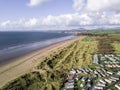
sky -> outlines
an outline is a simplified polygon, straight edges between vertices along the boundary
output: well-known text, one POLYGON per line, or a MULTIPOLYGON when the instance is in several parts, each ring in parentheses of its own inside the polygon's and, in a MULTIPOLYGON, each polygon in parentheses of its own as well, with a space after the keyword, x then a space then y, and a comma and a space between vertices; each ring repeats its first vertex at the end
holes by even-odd
POLYGON ((116 26, 120 26, 120 0, 0 0, 0 31, 18 30, 58 30, 71 29, 84 27, 89 26, 109 26, 113 27, 116 26))

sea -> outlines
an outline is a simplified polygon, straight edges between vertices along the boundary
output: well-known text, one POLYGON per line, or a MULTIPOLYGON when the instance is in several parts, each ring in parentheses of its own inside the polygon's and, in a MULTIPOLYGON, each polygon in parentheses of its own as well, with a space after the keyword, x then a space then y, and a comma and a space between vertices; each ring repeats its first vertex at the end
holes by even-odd
POLYGON ((49 45, 63 41, 74 38, 74 35, 67 33, 51 32, 0 32, 0 64, 3 64, 11 60, 21 56, 29 53, 42 48, 49 46, 49 45))

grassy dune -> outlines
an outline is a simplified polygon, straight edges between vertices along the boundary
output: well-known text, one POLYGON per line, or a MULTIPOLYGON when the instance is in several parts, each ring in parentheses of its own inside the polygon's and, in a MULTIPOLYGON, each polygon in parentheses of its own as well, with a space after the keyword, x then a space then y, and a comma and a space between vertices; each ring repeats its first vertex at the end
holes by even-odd
POLYGON ((26 90, 39 90, 37 89, 44 90, 58 90, 62 88, 64 84, 65 78, 66 78, 68 73, 71 68, 75 68, 86 67, 91 64, 92 64, 92 55, 95 53, 97 53, 97 41, 93 38, 87 37, 82 40, 78 40, 74 42, 70 45, 49 55, 44 58, 35 68, 33 72, 26 74, 10 82, 3 87, 2 90, 6 90, 8 89, 13 90, 17 89, 26 90))

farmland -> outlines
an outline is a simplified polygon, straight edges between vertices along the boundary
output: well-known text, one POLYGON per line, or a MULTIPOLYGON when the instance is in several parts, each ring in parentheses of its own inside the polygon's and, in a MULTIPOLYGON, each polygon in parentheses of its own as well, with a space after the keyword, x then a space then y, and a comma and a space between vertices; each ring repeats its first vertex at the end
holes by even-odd
POLYGON ((115 51, 114 53, 116 54, 120 54, 120 34, 113 34, 109 36, 111 37, 110 38, 113 43, 112 44, 113 47, 115 51))
POLYGON ((87 31, 87 33, 96 34, 106 34, 104 33, 109 34, 120 34, 120 30, 118 29, 113 29, 115 30, 110 29, 108 30, 91 30, 87 31))
POLYGON ((114 47, 115 51, 114 53, 116 54, 120 54, 120 43, 113 43, 112 46, 114 47))
POLYGON ((120 35, 118 34, 110 34, 106 35, 107 36, 97 38, 98 44, 98 53, 101 54, 120 54, 120 48, 119 50, 120 46, 120 35))
POLYGON ((98 53, 101 54, 112 54, 114 51, 114 49, 111 44, 112 43, 110 38, 107 36, 103 36, 105 37, 99 37, 98 40, 98 44, 99 42, 98 47, 98 53))

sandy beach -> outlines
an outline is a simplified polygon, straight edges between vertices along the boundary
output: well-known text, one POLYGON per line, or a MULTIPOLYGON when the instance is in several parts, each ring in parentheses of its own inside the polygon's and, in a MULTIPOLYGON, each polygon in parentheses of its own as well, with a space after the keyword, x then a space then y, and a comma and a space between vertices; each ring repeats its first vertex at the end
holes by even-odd
POLYGON ((49 46, 33 52, 15 59, 16 60, 11 60, 11 62, 5 64, 0 66, 0 87, 7 83, 8 82, 12 80, 25 73, 32 71, 36 64, 38 64, 42 59, 42 58, 50 53, 59 49, 67 46, 71 43, 78 39, 82 38, 84 37, 79 37, 69 40, 60 42, 49 46))

